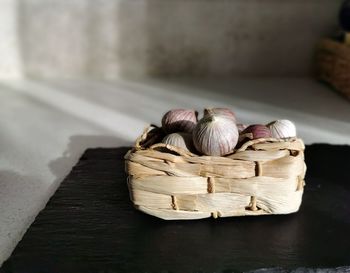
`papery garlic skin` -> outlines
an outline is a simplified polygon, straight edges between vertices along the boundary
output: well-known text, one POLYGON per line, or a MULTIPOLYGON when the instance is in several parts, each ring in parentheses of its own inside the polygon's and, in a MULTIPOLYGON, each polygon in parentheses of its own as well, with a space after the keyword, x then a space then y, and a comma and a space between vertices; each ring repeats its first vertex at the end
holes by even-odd
POLYGON ((198 112, 194 110, 182 109, 174 109, 169 111, 163 116, 162 121, 162 126, 163 130, 167 133, 182 132, 192 133, 193 130, 197 122, 197 120, 198 112))
POLYGON ((267 126, 259 124, 249 125, 244 131, 243 129, 242 134, 248 134, 250 133, 252 137, 252 139, 267 138, 271 138, 272 136, 271 131, 267 126))
POLYGON ((204 117, 210 115, 223 115, 229 118, 232 118, 235 122, 236 120, 236 116, 234 112, 231 109, 227 108, 205 108, 204 111, 204 117))
POLYGON ((244 124, 237 124, 237 126, 239 133, 240 133, 248 127, 248 125, 244 124))
POLYGON ((270 129, 272 137, 277 138, 285 138, 296 137, 297 133, 296 131, 296 127, 293 122, 292 122, 289 120, 277 120, 275 121, 270 123, 266 126, 270 129))
POLYGON ((187 151, 193 152, 195 151, 192 138, 192 134, 188 133, 183 133, 179 132, 181 133, 173 133, 168 135, 163 138, 162 143, 171 145, 177 147, 181 148, 187 151))
POLYGON ((194 129, 193 134, 193 142, 196 149, 204 155, 221 156, 232 153, 234 149, 237 144, 239 135, 238 130, 236 124, 234 120, 221 115, 207 115, 202 118, 197 124, 194 129))

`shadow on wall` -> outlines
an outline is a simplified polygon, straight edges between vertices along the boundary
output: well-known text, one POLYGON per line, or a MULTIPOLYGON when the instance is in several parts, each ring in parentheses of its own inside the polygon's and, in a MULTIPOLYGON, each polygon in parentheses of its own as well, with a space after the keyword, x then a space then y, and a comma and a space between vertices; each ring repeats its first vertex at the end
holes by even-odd
POLYGON ((103 0, 80 0, 76 1, 44 0, 18 1, 18 32, 25 72, 28 76, 41 78, 62 77, 92 77, 106 79, 113 79, 123 76, 149 75, 154 76, 233 76, 237 75, 256 76, 304 76, 309 74, 314 45, 320 37, 330 34, 336 27, 336 16, 341 0, 332 1, 322 0, 294 1, 259 0, 209 1, 198 0, 184 1, 141 0, 137 1, 119 0, 115 1, 103 0))

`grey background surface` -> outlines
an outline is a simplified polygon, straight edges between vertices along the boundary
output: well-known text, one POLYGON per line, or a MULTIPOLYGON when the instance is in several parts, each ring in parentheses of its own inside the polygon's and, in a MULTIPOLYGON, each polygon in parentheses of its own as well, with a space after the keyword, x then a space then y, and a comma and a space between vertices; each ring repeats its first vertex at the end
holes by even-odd
POLYGON ((158 75, 175 76, 306 76, 310 75, 313 52, 315 45, 321 37, 332 35, 337 28, 337 15, 341 0, 202 0, 73 0, 0 0, 0 37, 2 41, 0 48, 0 57, 5 56, 0 64, 0 77, 25 75, 40 78, 62 77, 69 78, 83 77, 113 79, 123 76, 158 75))

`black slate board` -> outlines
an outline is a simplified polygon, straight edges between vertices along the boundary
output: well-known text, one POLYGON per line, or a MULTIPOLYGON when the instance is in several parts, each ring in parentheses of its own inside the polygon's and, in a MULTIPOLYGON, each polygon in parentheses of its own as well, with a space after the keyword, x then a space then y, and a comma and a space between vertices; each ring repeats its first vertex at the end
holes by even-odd
MULTIPOLYGON (((350 184, 348 171, 350 150, 350 146, 311 145, 307 147, 306 158, 308 169, 303 203, 300 212, 290 215, 209 219, 189 221, 164 221, 134 210, 129 199, 124 170, 123 156, 129 148, 103 149, 88 149, 29 229, 9 259, 0 270, 1 273, 76 272, 235 272, 254 270, 261 268, 275 268, 272 272, 286 272, 292 269, 308 267, 332 268, 350 265, 350 184)), ((326 272, 350 272, 349 267, 343 267, 326 272)), ((273 269, 262 269, 257 272, 269 272, 273 269)), ((298 269, 297 273, 308 270, 298 269)))

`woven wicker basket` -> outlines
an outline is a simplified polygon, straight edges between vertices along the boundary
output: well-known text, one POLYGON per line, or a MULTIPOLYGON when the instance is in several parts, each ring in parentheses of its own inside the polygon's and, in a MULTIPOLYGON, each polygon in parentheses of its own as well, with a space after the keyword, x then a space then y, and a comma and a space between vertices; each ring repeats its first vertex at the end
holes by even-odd
POLYGON ((334 87, 338 91, 350 99, 350 46, 343 43, 328 39, 325 39, 320 42, 317 48, 316 57, 316 75, 318 79, 327 83, 334 87))
POLYGON ((161 129, 155 127, 150 132, 148 128, 137 140, 134 148, 126 154, 126 171, 129 175, 128 184, 131 200, 136 208, 148 214, 169 220, 176 219, 197 219, 211 217, 222 217, 252 215, 286 214, 298 211, 302 199, 306 166, 304 162, 304 145, 302 139, 294 138, 285 140, 277 139, 259 139, 250 141, 246 143, 232 154, 224 157, 199 156, 170 145, 156 143, 162 138, 158 135, 161 129))

